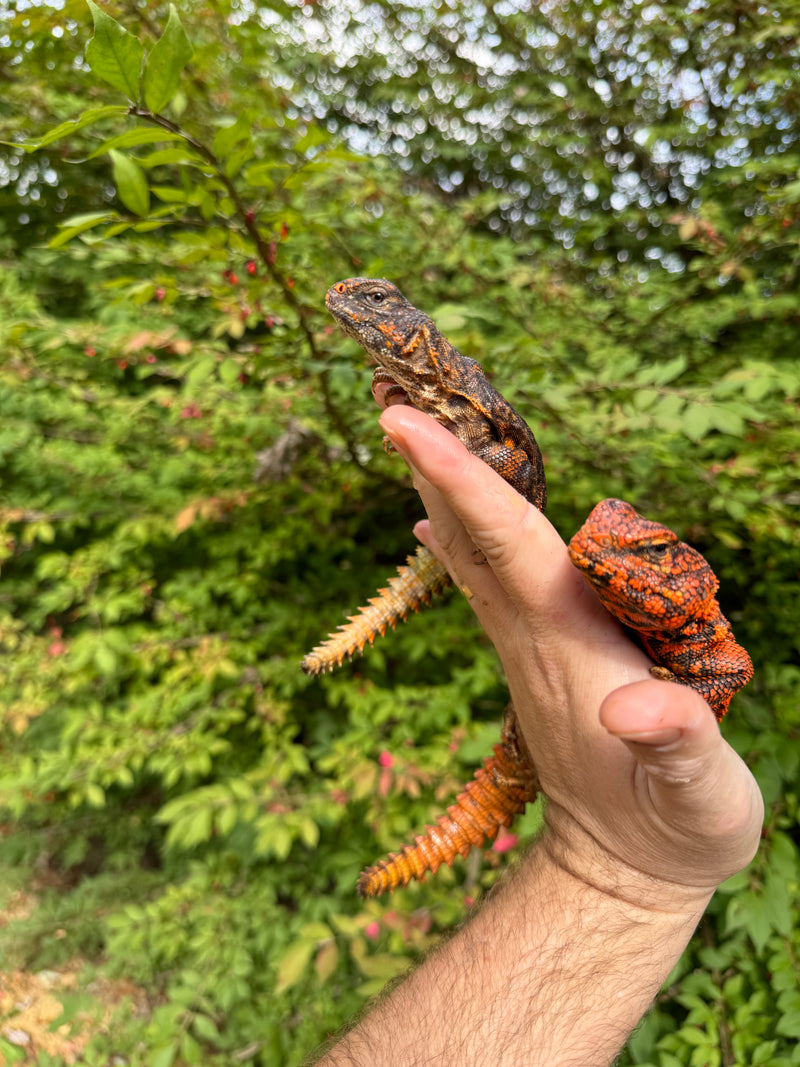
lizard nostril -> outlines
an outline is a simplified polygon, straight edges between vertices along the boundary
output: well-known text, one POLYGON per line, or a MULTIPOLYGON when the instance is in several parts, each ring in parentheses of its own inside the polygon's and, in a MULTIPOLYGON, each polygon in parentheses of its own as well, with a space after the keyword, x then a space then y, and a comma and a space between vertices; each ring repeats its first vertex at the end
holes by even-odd
POLYGON ((337 293, 342 294, 345 292, 345 286, 343 282, 335 284, 334 288, 337 293))

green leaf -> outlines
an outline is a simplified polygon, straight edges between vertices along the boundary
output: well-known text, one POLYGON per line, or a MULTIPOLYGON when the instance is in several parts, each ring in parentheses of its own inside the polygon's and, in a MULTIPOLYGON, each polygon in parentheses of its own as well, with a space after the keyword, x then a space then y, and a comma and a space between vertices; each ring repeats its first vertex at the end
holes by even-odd
POLYGON ((114 149, 124 148, 141 145, 182 139, 179 134, 159 128, 147 127, 139 127, 127 131, 104 142, 88 156, 86 160, 91 160, 109 152, 114 149))
POLYGON ((199 387, 215 370, 217 362, 215 356, 207 356, 198 360, 187 374, 184 383, 184 391, 186 395, 191 396, 195 395, 199 387))
POLYGON ((302 977, 306 970, 312 954, 316 946, 316 942, 312 939, 303 939, 295 942, 284 954, 278 963, 278 974, 276 986, 276 993, 282 993, 293 987, 302 977))
POLYGON ((143 45, 128 31, 103 11, 91 0, 87 0, 94 23, 94 35, 86 48, 86 59, 93 72, 113 87, 121 91, 134 103, 138 100, 138 89, 144 51, 143 45))
POLYGON ((281 165, 270 162, 271 163, 261 163, 250 166, 244 171, 244 180, 251 186, 269 189, 274 188, 275 184, 275 180, 273 172, 278 169, 281 165))
POLYGON ((467 322, 466 310, 460 306, 455 304, 443 304, 433 312, 433 317, 435 322, 440 330, 445 333, 458 330, 463 329, 467 322))
POLYGON ((147 169, 159 166, 186 163, 191 165, 209 167, 196 152, 185 143, 178 147, 160 149, 136 158, 139 165, 147 169))
POLYGON ((227 359, 220 365, 219 372, 220 381, 227 386, 232 386, 237 380, 242 371, 241 363, 234 359, 227 359))
POLYGON ((183 820, 174 827, 175 832, 174 839, 182 848, 189 848, 209 840, 213 831, 212 818, 212 811, 207 807, 202 807, 183 820))
POLYGON ((174 1060, 178 1050, 177 1043, 169 1043, 158 1048, 151 1050, 148 1056, 148 1063, 149 1067, 170 1067, 174 1060))
POLYGON ((206 1015, 198 1014, 193 1018, 193 1026, 198 1036, 209 1042, 219 1045, 221 1042, 221 1036, 218 1028, 213 1019, 206 1015))
POLYGON ((782 1015, 778 1020, 775 1030, 778 1034, 795 1039, 800 1039, 800 1010, 795 1010, 782 1015))
POLYGON ((300 822, 299 829, 299 835, 304 844, 308 847, 312 849, 316 847, 319 841, 320 833, 319 828, 315 822, 311 819, 304 819, 300 822))
POLYGON ((117 217, 114 213, 104 212, 98 212, 76 217, 59 224, 60 231, 49 243, 49 248, 58 248, 65 244, 75 236, 88 230, 104 222, 110 222, 117 217))
POLYGON ((329 979, 336 970, 339 956, 339 949, 335 942, 331 939, 321 947, 316 957, 314 965, 318 980, 323 983, 329 979))
POLYGON ((329 141, 331 136, 325 129, 315 123, 309 125, 305 133, 298 141, 295 146, 295 150, 299 153, 304 153, 311 149, 329 141))
POLYGON ((250 138, 251 130, 249 117, 243 114, 238 117, 236 121, 219 129, 215 135, 212 148, 216 156, 220 158, 226 157, 234 146, 250 138))
POLYGON ((399 975, 408 969, 410 962, 407 958, 394 956, 387 953, 377 953, 372 955, 368 955, 359 961, 360 968, 367 978, 379 978, 386 981, 399 975))
POLYGON ((112 160, 113 174, 118 196, 125 206, 136 215, 145 216, 149 212, 150 200, 149 186, 144 172, 134 161, 124 154, 112 149, 109 154, 112 160))
POLYGON ((20 148, 27 152, 33 152, 56 141, 67 138, 77 131, 110 117, 128 114, 128 107, 124 105, 107 105, 101 107, 90 109, 84 112, 76 119, 66 121, 48 131, 35 141, 22 143, 16 142, 0 141, 0 144, 5 144, 18 149, 20 148))
POLYGON ((708 405, 700 403, 689 403, 685 409, 683 419, 683 430, 690 440, 696 442, 702 439, 709 429, 711 424, 711 415, 708 405))
POLYGON ((170 3, 168 20, 162 35, 153 47, 146 62, 143 83, 144 101, 150 111, 156 113, 165 107, 177 92, 181 72, 193 56, 193 48, 186 34, 174 5, 170 3))
POLYGON ((660 364, 655 364, 650 368, 649 373, 643 376, 643 380, 646 380, 656 385, 664 385, 678 377, 683 373, 687 366, 688 362, 684 355, 678 355, 672 359, 660 364))
POLYGON ((100 673, 106 677, 110 677, 114 675, 117 669, 118 662, 117 657, 114 651, 106 645, 102 644, 96 647, 94 654, 94 661, 100 673))
POLYGON ((313 921, 302 925, 302 937, 312 939, 317 941, 326 940, 332 938, 332 932, 329 926, 323 922, 319 921, 313 921))
POLYGON ((202 1061, 203 1053, 197 1041, 187 1032, 182 1035, 181 1042, 181 1051, 183 1059, 189 1067, 197 1067, 202 1061))

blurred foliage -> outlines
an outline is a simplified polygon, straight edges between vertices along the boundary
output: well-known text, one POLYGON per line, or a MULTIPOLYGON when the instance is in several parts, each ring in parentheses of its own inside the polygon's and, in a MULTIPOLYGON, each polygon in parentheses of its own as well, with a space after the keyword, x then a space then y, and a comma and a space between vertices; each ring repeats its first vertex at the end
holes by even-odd
MULTIPOLYGON (((98 1065, 121 1053, 131 1064, 294 1064, 456 921, 495 879, 505 859, 490 849, 385 902, 359 903, 353 889, 358 870, 433 816, 495 740, 506 695, 496 656, 459 598, 442 602, 336 676, 312 682, 298 671, 300 656, 370 593, 412 547, 409 527, 420 511, 399 460, 383 454, 361 353, 331 327, 322 298, 332 281, 353 274, 390 276, 467 353, 476 357, 536 430, 547 459, 551 519, 568 536, 600 497, 620 495, 696 544, 721 576, 723 606, 756 663, 756 679, 735 702, 723 730, 754 769, 768 802, 763 849, 751 868, 722 887, 690 948, 621 1061, 637 1065, 798 1063, 800 673, 798 304, 797 26, 790 6, 704 5, 571 3, 483 5, 190 4, 86 4, 71 0, 57 6, 3 3, 0 182, 0 630, 2 686, 0 749, 0 907, 33 890, 39 906, 1 932, 5 965, 52 968, 78 956, 147 987, 152 1011, 100 1032, 83 1057, 98 1065)), ((0 1056, 17 1063, 20 1050, 0 1035, 0 1056)), ((539 823, 535 809, 519 821, 523 835, 539 823)))

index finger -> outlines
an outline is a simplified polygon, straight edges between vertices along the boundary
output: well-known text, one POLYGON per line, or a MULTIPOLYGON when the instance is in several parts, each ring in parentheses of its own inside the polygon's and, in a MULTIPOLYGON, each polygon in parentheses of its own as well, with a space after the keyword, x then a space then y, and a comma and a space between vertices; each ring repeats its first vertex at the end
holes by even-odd
POLYGON ((531 591, 530 561, 534 558, 539 577, 546 583, 555 576, 567 580, 573 589, 580 589, 585 584, 569 562, 563 540, 542 514, 483 461, 470 453, 456 437, 430 417, 411 407, 398 405, 385 409, 380 418, 381 426, 412 468, 422 479, 415 482, 428 511, 437 543, 448 551, 450 536, 441 534, 448 517, 446 509, 451 509, 466 530, 470 540, 467 555, 474 544, 479 548, 506 591, 516 601, 527 602, 531 591), (430 485, 441 495, 430 492, 430 485))

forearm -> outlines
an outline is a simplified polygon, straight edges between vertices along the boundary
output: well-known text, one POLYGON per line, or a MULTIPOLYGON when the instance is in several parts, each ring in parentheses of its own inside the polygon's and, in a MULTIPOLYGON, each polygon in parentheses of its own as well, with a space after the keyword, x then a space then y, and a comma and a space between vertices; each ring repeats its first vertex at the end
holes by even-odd
POLYGON ((658 883, 641 882, 641 875, 607 862, 602 887, 586 884, 581 877, 565 868, 544 839, 524 858, 518 870, 496 891, 474 917, 379 1004, 320 1062, 319 1067, 442 1065, 446 1067, 490 1063, 505 1067, 601 1067, 610 1063, 642 1015, 683 950, 702 913, 709 894, 675 895, 667 887, 665 908, 654 905, 660 896, 658 883), (630 900, 646 899, 646 907, 630 900))

